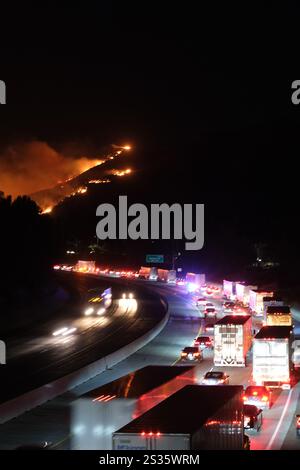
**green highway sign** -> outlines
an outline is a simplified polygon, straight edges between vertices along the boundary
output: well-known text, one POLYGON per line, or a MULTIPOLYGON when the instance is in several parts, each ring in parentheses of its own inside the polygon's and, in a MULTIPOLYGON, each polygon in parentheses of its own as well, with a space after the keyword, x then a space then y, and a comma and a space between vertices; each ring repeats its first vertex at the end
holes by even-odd
POLYGON ((147 255, 146 256, 146 263, 164 263, 164 255, 158 255, 152 254, 154 255, 149 254, 147 255))

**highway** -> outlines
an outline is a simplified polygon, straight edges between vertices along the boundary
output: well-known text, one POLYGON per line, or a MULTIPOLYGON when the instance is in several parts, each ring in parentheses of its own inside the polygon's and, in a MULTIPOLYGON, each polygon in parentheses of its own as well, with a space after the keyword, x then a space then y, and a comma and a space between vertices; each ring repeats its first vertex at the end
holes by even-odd
MULTIPOLYGON (((12 421, 4 424, 0 428, 0 448, 9 449, 21 444, 43 441, 51 441, 55 449, 71 449, 70 423, 71 417, 71 406, 72 401, 86 392, 109 382, 143 366, 152 364, 171 365, 178 364, 181 349, 192 344, 194 338, 203 331, 204 321, 199 318, 199 313, 190 297, 186 295, 178 288, 152 283, 150 288, 168 299, 170 311, 170 320, 162 332, 146 346, 111 369, 106 371, 63 395, 35 409, 12 421)), ((295 438, 294 416, 296 408, 299 407, 299 384, 291 390, 279 391, 274 392, 274 404, 271 409, 264 411, 264 421, 262 430, 258 433, 250 431, 248 434, 251 440, 251 449, 269 449, 292 448, 300 449, 300 439, 295 438)), ((238 368, 232 367, 223 368, 230 377, 230 384, 241 384, 247 387, 251 380, 251 355, 247 367, 238 368)), ((203 361, 197 366, 199 380, 206 371, 213 369, 212 351, 205 351, 203 361)), ((222 316, 220 298, 208 299, 213 302, 219 310, 218 317, 222 316)), ((296 329, 300 325, 297 311, 295 321, 296 329)))
POLYGON ((17 339, 6 339, 7 353, 7 364, 1 368, 1 380, 0 403, 4 402, 74 371, 115 351, 137 338, 150 329, 164 317, 164 308, 153 294, 145 290, 143 286, 136 286, 133 292, 135 299, 122 299, 122 295, 126 286, 126 282, 121 283, 112 279, 102 280, 73 273, 68 273, 69 281, 82 295, 86 295, 89 289, 97 288, 101 290, 112 285, 113 298, 112 303, 105 313, 98 315, 84 316, 85 305, 83 301, 71 306, 54 318, 19 335, 17 339), (74 334, 53 336, 53 332, 66 328, 74 329, 74 334))

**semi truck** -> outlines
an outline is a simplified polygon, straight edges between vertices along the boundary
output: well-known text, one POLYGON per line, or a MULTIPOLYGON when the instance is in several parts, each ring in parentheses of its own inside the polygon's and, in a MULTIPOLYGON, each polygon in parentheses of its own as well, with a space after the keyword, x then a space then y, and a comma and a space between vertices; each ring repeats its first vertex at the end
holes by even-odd
POLYGON ((264 307, 263 301, 264 297, 273 297, 274 295, 275 294, 271 291, 259 290, 255 290, 251 289, 249 293, 249 306, 252 313, 256 316, 263 317, 263 313, 264 307))
POLYGON ((159 268, 157 272, 158 276, 157 274, 157 280, 164 282, 167 282, 168 280, 169 274, 169 270, 165 269, 163 269, 159 268))
POLYGON ((200 375, 194 366, 147 366, 132 372, 113 381, 88 392, 72 403, 71 424, 71 433, 72 437, 71 448, 85 450, 103 450, 112 448, 112 432, 118 429, 149 410, 185 386, 191 384, 200 379, 200 375), (84 430, 84 432, 77 432, 78 428, 84 430))
POLYGON ((273 387, 280 387, 286 390, 290 388, 292 364, 292 352, 293 330, 292 326, 263 326, 253 339, 253 380, 256 385, 261 385, 273 387))
POLYGON ((236 283, 236 300, 245 306, 248 306, 249 304, 250 290, 256 290, 257 288, 257 286, 250 285, 246 285, 243 283, 236 283))
POLYGON ((158 277, 158 271, 156 267, 148 267, 142 266, 139 271, 139 278, 145 279, 147 280, 156 281, 158 277))
POLYGON ((177 276, 176 270, 170 270, 169 269, 168 274, 167 280, 168 284, 176 284, 176 280, 177 276))
POLYGON ((250 315, 227 315, 215 323, 214 328, 214 366, 237 366, 242 367, 246 366, 246 357, 252 343, 252 320, 250 315))
POLYGON ((292 326, 292 318, 291 311, 289 306, 269 306, 268 308, 267 306, 266 317, 266 325, 271 326, 292 326))
POLYGON ((218 386, 188 385, 154 407, 146 413, 113 433, 113 449, 121 451, 148 450, 242 450, 244 443, 244 427, 242 393, 243 395, 243 387, 239 385, 233 386, 218 386))
POLYGON ((187 286, 187 290, 191 292, 200 290, 205 284, 205 274, 192 273, 190 272, 186 274, 185 281, 187 286))
POLYGON ((294 340, 292 344, 293 351, 292 356, 292 362, 294 366, 295 369, 299 369, 300 367, 300 340, 298 339, 299 340, 294 340))
POLYGON ((97 270, 96 269, 95 261, 90 261, 79 260, 76 264, 74 270, 78 272, 93 273, 97 270))
POLYGON ((234 281, 224 280, 223 281, 223 296, 227 299, 232 301, 236 300, 236 284, 234 281))
POLYGON ((267 315, 267 308, 271 306, 284 306, 284 302, 283 301, 280 297, 274 296, 272 297, 263 297, 263 310, 264 322, 266 325, 267 315))

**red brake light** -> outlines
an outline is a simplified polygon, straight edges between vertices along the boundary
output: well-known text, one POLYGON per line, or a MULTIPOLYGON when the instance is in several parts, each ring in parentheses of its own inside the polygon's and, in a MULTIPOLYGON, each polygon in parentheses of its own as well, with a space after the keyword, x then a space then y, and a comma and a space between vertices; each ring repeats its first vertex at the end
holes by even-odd
POLYGON ((256 392, 255 390, 252 394, 253 396, 257 396, 258 394, 257 390, 256 392))
POLYGON ((157 436, 159 437, 161 434, 160 432, 157 432, 156 435, 157 436))
POLYGON ((247 396, 244 395, 243 397, 243 401, 246 401, 247 400, 247 396))
POLYGON ((297 426, 300 426, 300 416, 298 417, 297 418, 297 426))
POLYGON ((262 401, 268 401, 268 397, 265 395, 262 397, 262 401))
POLYGON ((153 435, 153 432, 149 432, 148 435, 151 436, 153 435))
POLYGON ((142 433, 141 431, 141 436, 145 436, 146 433, 143 431, 142 433))

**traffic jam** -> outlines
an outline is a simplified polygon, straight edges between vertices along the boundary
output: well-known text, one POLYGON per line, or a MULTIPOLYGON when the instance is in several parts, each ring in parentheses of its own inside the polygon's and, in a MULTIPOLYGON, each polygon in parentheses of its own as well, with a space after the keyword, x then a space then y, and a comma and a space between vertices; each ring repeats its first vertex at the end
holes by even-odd
MULTIPOLYGON (((187 273, 185 277, 178 278, 175 270, 169 270, 152 267, 141 267, 139 271, 128 271, 97 268, 89 262, 79 262, 78 266, 71 267, 73 271, 111 277, 118 277, 141 281, 170 288, 179 295, 197 311, 199 330, 191 344, 186 344, 179 353, 178 358, 173 365, 201 367, 201 377, 195 380, 196 385, 215 386, 242 386, 242 410, 244 433, 243 449, 250 449, 250 436, 255 448, 268 448, 265 444, 255 447, 256 436, 263 436, 267 423, 272 420, 282 422, 284 415, 272 417, 272 410, 281 409, 282 403, 280 397, 281 391, 290 391, 298 381, 298 372, 300 368, 300 340, 296 339, 291 308, 275 292, 242 282, 224 280, 223 285, 217 284, 207 285, 205 274, 187 273), (208 369, 204 370, 207 363, 208 369)), ((85 316, 102 315, 111 300, 111 293, 109 289, 99 297, 95 292, 84 311, 85 316)), ((300 438, 300 415, 294 414, 293 419, 295 424, 296 436, 300 438)), ((126 293, 120 301, 127 302, 133 300, 133 293, 126 293)), ((285 413, 289 403, 287 399, 283 404, 283 412, 285 413)), ((277 426, 270 441, 274 440, 279 431, 277 426)), ((60 330, 59 334, 66 335, 67 331, 60 330)), ((61 265, 58 269, 71 270, 61 265)))
MULTIPOLYGON (((300 367, 300 340, 296 339, 293 332, 294 328, 291 309, 275 292, 239 282, 224 280, 222 286, 204 284, 204 275, 188 273, 186 280, 180 282, 181 288, 185 287, 186 292, 192 293, 191 299, 198 310, 201 321, 200 334, 195 339, 192 345, 182 348, 179 362, 202 362, 206 351, 206 357, 213 357, 213 367, 204 374, 201 383, 205 385, 228 385, 237 368, 243 367, 250 371, 247 375, 247 384, 241 383, 244 387, 243 400, 244 428, 246 432, 257 433, 263 430, 264 415, 274 406, 279 395, 282 390, 290 390, 297 382, 298 371, 300 367)), ((300 415, 295 415, 296 436, 300 437, 300 415)), ((237 383, 236 377, 233 383, 237 383)))

